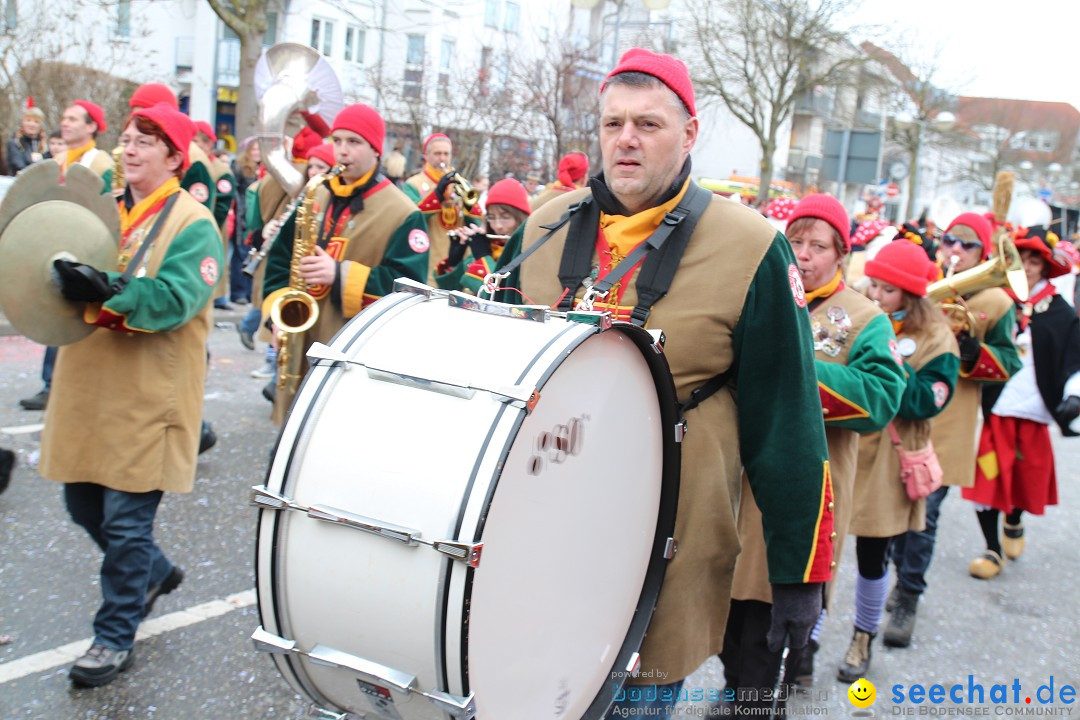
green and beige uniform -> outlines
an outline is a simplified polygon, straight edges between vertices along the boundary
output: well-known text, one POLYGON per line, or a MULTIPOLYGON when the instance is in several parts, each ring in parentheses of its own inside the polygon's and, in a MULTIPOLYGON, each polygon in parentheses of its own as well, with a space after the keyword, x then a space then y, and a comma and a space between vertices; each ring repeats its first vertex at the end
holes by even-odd
MULTIPOLYGON (((722 647, 733 571, 739 548, 735 517, 744 467, 756 500, 764 508, 770 577, 776 583, 822 582, 830 578, 832 503, 825 439, 817 395, 810 333, 798 271, 787 241, 751 210, 715 197, 701 216, 683 254, 669 292, 654 307, 647 327, 662 329, 668 337, 665 350, 680 399, 722 371, 734 371, 729 385, 687 414, 690 430, 684 440, 676 535, 680 548, 667 570, 664 586, 642 650, 643 683, 662 676, 669 683, 686 677, 722 647), (779 346, 776 337, 788 338, 779 346)), ((686 185, 668 203, 630 217, 600 214, 600 227, 584 228, 584 242, 603 244, 607 251, 592 254, 598 276, 611 268, 613 253, 622 256, 651 233, 685 193, 686 185)), ((569 229, 566 225, 512 273, 506 284, 538 303, 554 305, 564 293, 557 276, 569 229)), ((591 194, 585 188, 548 202, 509 240, 500 262, 504 265, 546 232, 541 226, 556 222, 571 204, 591 194)), ((635 270, 613 289, 611 310, 623 318, 636 303, 635 270)), ((499 296, 507 302, 522 296, 508 291, 499 296)), ((580 297, 581 287, 568 289, 580 297)))
POLYGON ((225 230, 228 217, 235 195, 235 180, 228 164, 217 158, 209 158, 209 165, 210 178, 214 188, 214 203, 211 209, 218 225, 223 244, 225 262, 220 283, 215 298, 228 298, 230 281, 229 276, 230 255, 229 240, 225 230))
POLYGON ((103 179, 103 185, 102 194, 111 192, 115 164, 110 154, 96 147, 95 141, 91 140, 85 145, 79 148, 67 150, 64 163, 65 168, 78 163, 88 168, 103 179))
POLYGON ((443 174, 427 165, 423 171, 407 179, 401 189, 417 206, 425 218, 427 231, 430 241, 430 267, 424 281, 430 284, 437 284, 436 271, 438 264, 449 255, 449 241, 448 232, 465 224, 481 226, 483 218, 466 208, 459 208, 453 205, 444 205, 435 193, 436 187, 443 174))

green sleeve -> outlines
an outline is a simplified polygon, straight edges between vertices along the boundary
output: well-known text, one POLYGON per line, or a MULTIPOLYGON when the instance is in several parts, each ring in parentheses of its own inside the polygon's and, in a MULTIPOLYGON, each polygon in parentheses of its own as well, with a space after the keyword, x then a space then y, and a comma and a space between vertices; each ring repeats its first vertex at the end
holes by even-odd
POLYGON ((820 395, 823 408, 829 410, 824 417, 827 426, 847 429, 862 434, 879 431, 887 425, 897 413, 906 382, 904 373, 889 345, 896 340, 891 324, 885 315, 876 315, 859 333, 850 349, 847 364, 816 361, 820 395))
MULTIPOLYGON (((245 190, 245 199, 246 217, 244 226, 249 234, 253 232, 260 232, 264 225, 262 218, 262 211, 260 205, 258 187, 259 189, 259 183, 253 183, 245 190)), ((252 243, 257 246, 260 243, 254 242, 252 243)), ((247 238, 240 238, 241 242, 247 238)))
MULTIPOLYGON (((181 187, 186 190, 190 191, 193 186, 200 183, 205 186, 207 195, 206 200, 201 203, 206 207, 213 212, 215 199, 215 190, 214 185, 208 170, 201 162, 192 164, 184 175, 181 181, 181 187)), ((197 192, 195 196, 197 200, 197 192)))
POLYGON ((987 334, 982 343, 985 348, 992 351, 1007 379, 1011 377, 1021 369, 1022 362, 1012 336, 1012 329, 1016 326, 1015 308, 1010 308, 1006 314, 995 324, 987 330, 987 334))
POLYGON ((952 353, 944 353, 933 358, 916 371, 905 361, 904 368, 908 376, 905 390, 898 414, 902 418, 908 420, 924 420, 934 417, 942 411, 951 399, 958 376, 959 364, 959 357, 952 353))
POLYGON ((231 173, 226 173, 219 177, 215 187, 215 198, 213 210, 215 218, 219 226, 225 223, 235 195, 235 179, 231 173), (228 183, 229 192, 222 192, 220 187, 223 181, 228 183))
POLYGON ((401 189, 414 203, 418 204, 421 199, 419 192, 414 186, 409 183, 403 183, 401 189))
POLYGON ((463 283, 465 276, 465 270, 469 262, 471 262, 471 256, 468 252, 465 258, 454 267, 444 274, 435 274, 435 281, 438 288, 449 291, 460 290, 464 287, 463 283))
MULTIPOLYGON (((98 324, 108 325, 107 317, 123 319, 120 329, 147 332, 165 332, 177 329, 192 320, 212 298, 224 261, 222 245, 218 229, 210 219, 200 219, 185 227, 171 242, 155 277, 132 277, 123 291, 112 297, 104 304, 98 324)), ((120 273, 109 273, 110 282, 119 277, 120 273)))
POLYGON ((417 252, 412 249, 409 243, 410 233, 417 230, 427 235, 427 223, 422 214, 417 210, 412 212, 394 233, 379 264, 371 268, 364 290, 366 296, 381 297, 390 293, 395 279, 402 277, 425 283, 428 272, 429 251, 417 252))
POLYGON ((486 255, 478 260, 474 260, 464 265, 465 271, 461 279, 461 289, 464 291, 474 295, 478 295, 484 283, 485 278, 496 269, 496 262, 490 255, 486 255))
POLYGON ((274 291, 289 285, 289 278, 295 232, 295 212, 285 221, 264 260, 266 264, 263 288, 263 298, 267 297, 274 291))
POLYGON ((102 190, 100 194, 104 195, 112 193, 113 179, 113 170, 110 168, 101 175, 103 182, 102 190))
POLYGON ((831 486, 827 472, 827 445, 819 400, 809 313, 795 302, 789 280, 789 269, 796 265, 789 243, 778 232, 753 277, 733 338, 734 366, 737 390, 739 442, 742 460, 755 500, 762 513, 770 583, 820 582, 830 578, 832 514, 827 506, 831 499, 831 486))

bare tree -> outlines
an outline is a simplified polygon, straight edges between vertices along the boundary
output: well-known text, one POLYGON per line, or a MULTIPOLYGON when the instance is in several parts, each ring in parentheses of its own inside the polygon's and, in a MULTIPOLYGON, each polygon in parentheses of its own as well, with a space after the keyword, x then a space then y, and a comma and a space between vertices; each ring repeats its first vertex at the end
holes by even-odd
POLYGON ((850 83, 867 58, 852 47, 849 39, 851 31, 837 30, 838 21, 853 9, 856 0, 768 0, 689 0, 688 13, 691 23, 693 52, 685 54, 699 59, 691 66, 697 93, 704 102, 719 101, 758 138, 762 153, 758 202, 765 202, 774 173, 773 160, 781 128, 791 115, 798 97, 819 87, 834 87, 850 83))

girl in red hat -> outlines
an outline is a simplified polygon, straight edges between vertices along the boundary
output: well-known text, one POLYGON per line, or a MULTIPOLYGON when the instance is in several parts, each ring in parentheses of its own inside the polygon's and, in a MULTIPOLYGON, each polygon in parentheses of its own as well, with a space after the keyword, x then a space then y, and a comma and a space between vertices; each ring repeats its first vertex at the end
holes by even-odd
POLYGON ((910 500, 901 476, 897 444, 909 452, 930 446, 931 419, 943 410, 953 394, 959 367, 959 350, 955 337, 936 306, 926 298, 928 280, 937 277, 937 269, 923 249, 907 240, 897 240, 882 248, 864 269, 870 280, 869 296, 890 316, 897 339, 894 350, 908 377, 898 413, 884 431, 860 437, 852 518, 849 531, 856 536, 858 574, 856 579, 854 632, 852 642, 836 675, 842 682, 853 682, 867 674, 871 657, 871 642, 877 633, 884 610, 888 585, 888 552, 893 539, 910 530, 922 530, 925 523, 925 499, 910 500))
POLYGON ((1080 319, 1048 280, 1070 272, 1069 262, 1055 250, 1057 236, 1043 228, 1020 228, 1013 240, 1020 253, 1029 286, 1029 296, 1023 301, 1010 292, 1017 305, 1017 343, 1023 367, 1004 385, 984 390, 984 408, 992 408, 982 428, 974 486, 963 490, 963 496, 977 504, 977 516, 988 548, 969 564, 971 576, 988 580, 1000 574, 1006 559, 1017 559, 1026 547, 1022 513, 1043 514, 1047 506, 1057 504, 1056 472, 1048 425, 1056 421, 1065 436, 1076 436, 1074 421, 1080 413, 1080 319), (1003 537, 999 537, 999 514, 1006 513, 1003 537))

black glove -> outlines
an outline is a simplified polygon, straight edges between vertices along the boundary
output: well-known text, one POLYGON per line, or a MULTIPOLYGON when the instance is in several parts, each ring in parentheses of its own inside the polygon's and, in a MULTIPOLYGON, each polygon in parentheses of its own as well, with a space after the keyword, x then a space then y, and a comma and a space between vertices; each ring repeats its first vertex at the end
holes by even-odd
POLYGON ((491 242, 486 233, 480 232, 469 237, 469 246, 473 256, 476 259, 492 255, 491 242))
POLYGON ((64 298, 71 301, 96 302, 104 302, 123 289, 119 282, 110 285, 107 274, 87 264, 58 259, 53 262, 55 271, 54 280, 59 287, 64 298))
POLYGON ((1063 435, 1067 436, 1074 437, 1080 434, 1069 429, 1069 425, 1080 415, 1080 397, 1072 395, 1062 400, 1057 407, 1055 411, 1055 418, 1062 429, 1063 435))
POLYGON ((456 236, 452 233, 449 239, 450 243, 448 256, 446 262, 448 267, 452 268, 461 263, 468 245, 462 242, 460 236, 456 236))
POLYGON ((446 202, 446 193, 448 188, 452 182, 454 175, 448 172, 444 174, 437 184, 435 190, 435 194, 440 202, 446 202))
POLYGON ((801 649, 807 645, 811 632, 821 613, 823 602, 823 583, 806 583, 802 584, 771 584, 773 600, 771 625, 766 638, 770 652, 779 652, 784 647, 786 635, 790 649, 801 649))
POLYGON ((981 354, 981 344, 978 339, 974 337, 965 329, 960 332, 957 336, 957 340, 959 345, 961 364, 967 366, 973 365, 978 359, 981 354))

